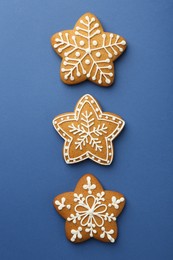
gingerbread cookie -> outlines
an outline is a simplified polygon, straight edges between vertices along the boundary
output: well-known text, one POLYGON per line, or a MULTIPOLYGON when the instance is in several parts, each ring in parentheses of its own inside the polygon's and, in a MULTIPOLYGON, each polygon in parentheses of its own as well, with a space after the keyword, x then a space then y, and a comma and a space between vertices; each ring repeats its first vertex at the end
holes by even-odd
POLYGON ((104 32, 100 22, 95 15, 90 13, 86 13, 78 20, 73 30, 67 30, 54 34, 51 39, 51 43, 56 53, 63 59, 61 64, 60 75, 63 82, 67 84, 76 84, 84 81, 87 79, 97 84, 105 87, 109 86, 113 83, 114 79, 114 67, 113 62, 123 53, 126 48, 126 43, 125 39, 117 34, 110 33, 108 32, 104 32))
POLYGON ((86 174, 78 182, 74 192, 67 192, 56 196, 53 202, 54 206, 56 210, 66 221, 65 227, 67 239, 72 242, 77 243, 85 241, 93 237, 101 241, 106 242, 110 242, 114 243, 117 236, 117 229, 116 218, 121 212, 125 204, 125 200, 122 194, 112 191, 104 190, 102 186, 98 180, 91 174, 86 174))
POLYGON ((84 160, 88 158, 100 164, 105 165, 110 165, 113 159, 113 146, 112 142, 118 135, 122 130, 125 124, 121 117, 115 114, 108 112, 102 112, 101 108, 96 100, 90 95, 86 94, 77 102, 74 112, 66 113, 57 116, 53 121, 53 125, 56 130, 65 141, 63 151, 65 161, 69 164, 77 163, 84 160))

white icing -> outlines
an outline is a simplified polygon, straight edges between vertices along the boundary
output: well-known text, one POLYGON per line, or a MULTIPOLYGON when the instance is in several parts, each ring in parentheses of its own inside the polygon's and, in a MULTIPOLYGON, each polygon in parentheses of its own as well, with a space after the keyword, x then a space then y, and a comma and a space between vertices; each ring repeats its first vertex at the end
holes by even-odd
POLYGON ((101 235, 100 233, 100 238, 105 238, 105 234, 106 235, 110 242, 113 243, 115 242, 115 239, 110 235, 114 234, 114 230, 112 229, 108 231, 105 230, 105 227, 102 227, 101 230, 103 231, 101 235))
POLYGON ((78 43, 80 43, 80 46, 84 46, 84 44, 85 44, 83 40, 82 40, 78 43))
POLYGON ((70 128, 70 132, 74 135, 78 134, 79 136, 77 139, 76 143, 75 141, 76 146, 75 149, 79 149, 78 148, 82 151, 84 146, 85 148, 86 144, 92 145, 90 146, 96 150, 94 151, 102 151, 103 146, 101 144, 101 138, 99 139, 100 136, 107 133, 107 128, 103 122, 103 124, 99 124, 96 128, 94 125, 95 122, 94 121, 93 113, 91 112, 85 111, 85 113, 82 113, 81 121, 83 122, 76 127, 73 123, 67 127, 69 127, 70 128), (98 137, 94 137, 95 134, 98 137))
POLYGON ((77 239, 75 238, 82 239, 82 233, 81 235, 82 227, 78 227, 78 229, 77 230, 73 229, 72 228, 71 233, 73 236, 71 237, 71 241, 73 242, 77 239))
POLYGON ((104 196, 105 192, 102 191, 101 193, 97 193, 97 195, 96 196, 92 195, 88 195, 87 198, 83 197, 83 194, 74 194, 74 201, 77 202, 77 203, 74 209, 75 213, 76 214, 70 214, 70 217, 67 218, 67 221, 71 221, 75 224, 77 220, 80 221, 80 226, 85 227, 85 232, 89 233, 91 238, 97 232, 95 228, 98 227, 103 227, 105 222, 106 221, 110 221, 109 222, 117 220, 113 213, 109 214, 105 211, 107 211, 107 206, 104 202, 105 200, 104 196))
POLYGON ((122 197, 118 199, 114 196, 113 195, 111 200, 113 201, 107 205, 110 207, 112 206, 116 209, 119 209, 119 205, 122 201, 123 203, 125 199, 122 197))
POLYGON ((90 60, 88 59, 86 59, 85 62, 85 64, 89 65, 90 64, 90 60))
POLYGON ((91 194, 92 194, 92 189, 93 191, 96 187, 96 185, 95 184, 91 184, 91 177, 89 176, 86 178, 87 184, 83 185, 83 189, 86 190, 88 190, 88 193, 91 194))
POLYGON ((99 43, 95 40, 92 42, 94 46, 97 46, 98 44, 99 43))
POLYGON ((100 52, 96 52, 96 57, 98 57, 98 59, 101 55, 101 53, 100 52))
POLYGON ((81 55, 80 52, 77 51, 75 54, 77 58, 78 57, 81 55))
POLYGON ((63 197, 62 196, 61 201, 56 200, 55 203, 56 206, 58 206, 58 210, 60 210, 60 212, 63 208, 67 207, 65 208, 69 209, 71 208, 71 205, 69 204, 65 205, 65 203, 66 199, 63 197))
MULTIPOLYGON (((112 243, 116 240, 112 236, 116 231, 112 229, 106 230, 107 224, 116 221, 115 213, 118 209, 120 203, 124 201, 124 198, 122 197, 117 200, 113 195, 111 199, 111 203, 109 203, 109 198, 103 190, 96 193, 96 190, 93 195, 92 193, 96 188, 96 184, 93 180, 92 176, 86 176, 86 184, 84 180, 82 187, 83 190, 88 192, 88 195, 84 195, 83 193, 73 193, 73 197, 71 199, 71 205, 65 204, 66 198, 62 196, 61 201, 55 199, 55 205, 57 205, 59 210, 66 208, 70 210, 72 205, 72 213, 69 212, 67 219, 67 221, 74 224, 72 229, 70 230, 71 236, 70 241, 74 242, 78 239, 82 239, 82 235, 85 231, 92 238, 98 231, 101 239, 107 238, 112 243), (109 207, 113 207, 113 211, 110 211, 109 207)), ((70 228, 70 225, 67 227, 70 228)))
POLYGON ((106 119, 107 114, 102 112, 96 100, 92 96, 87 94, 82 97, 78 102, 75 109, 74 113, 65 113, 61 121, 62 115, 58 116, 54 119, 53 124, 58 133, 65 139, 64 150, 64 157, 65 161, 69 164, 76 163, 89 158, 97 163, 104 165, 108 165, 112 163, 114 153, 113 149, 112 140, 120 133, 126 123, 121 119, 112 114, 108 114, 108 118, 106 119), (70 157, 70 149, 73 138, 75 138, 75 145, 76 149, 80 150, 81 152, 78 156, 70 157), (111 132, 107 137, 108 130, 105 126, 105 122, 109 122, 114 123, 114 128, 111 132), (61 123, 68 122, 69 130, 71 130, 67 132, 61 128, 61 123), (104 151, 106 155, 105 159, 104 159, 98 155, 98 151, 104 151), (83 106, 87 103, 91 108, 90 112, 84 110, 83 106), (64 132, 67 135, 62 136, 64 132), (104 136, 104 145, 102 144, 103 140, 104 136), (93 149, 91 153, 90 147, 93 149), (78 122, 78 125, 73 123, 78 122), (81 110, 82 110, 84 114, 83 116, 81 110), (81 117, 83 119, 81 122, 81 117), (87 144, 87 149, 85 148, 87 144))
POLYGON ((104 63, 111 63, 110 57, 112 59, 120 53, 117 52, 123 52, 122 46, 125 46, 126 44, 125 40, 120 40, 120 35, 106 34, 102 33, 98 28, 100 24, 95 22, 96 19, 93 17, 86 16, 84 21, 82 18, 80 21, 81 25, 75 27, 74 34, 72 37, 67 33, 60 32, 58 36, 55 40, 54 48, 58 50, 59 53, 62 53, 62 51, 66 51, 64 54, 68 59, 66 63, 63 63, 64 67, 62 71, 64 74, 64 79, 66 80, 70 79, 72 82, 74 79, 74 75, 79 76, 80 72, 84 75, 86 75, 89 79, 91 74, 94 70, 94 74, 92 78, 95 81, 97 78, 97 83, 102 84, 103 82, 109 84, 112 82, 113 73, 110 74, 107 70, 108 66, 104 63), (82 63, 86 56, 90 58, 90 63, 85 64, 91 64, 91 66, 85 70, 82 63), (102 44, 98 47, 98 41, 92 38, 98 35, 102 36, 102 44), (100 51, 104 52, 104 56, 107 55, 107 58, 102 60, 100 59, 101 55, 100 51), (76 59, 70 57, 70 54, 74 54, 72 53, 75 52, 76 59), (78 41, 78 36, 84 40, 78 41), (95 55, 93 55, 93 51, 96 51, 95 55), (95 57, 97 58, 95 61, 95 57), (68 66, 68 68, 65 67, 68 66))

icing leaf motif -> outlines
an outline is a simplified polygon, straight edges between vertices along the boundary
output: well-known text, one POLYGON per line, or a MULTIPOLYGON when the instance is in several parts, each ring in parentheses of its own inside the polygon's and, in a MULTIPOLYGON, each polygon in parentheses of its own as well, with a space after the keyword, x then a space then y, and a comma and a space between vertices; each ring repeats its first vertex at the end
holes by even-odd
POLYGON ((122 197, 118 199, 114 196, 112 196, 112 203, 109 203, 108 205, 109 207, 113 206, 115 209, 119 209, 119 204, 122 202, 124 202, 124 198, 122 197))
POLYGON ((73 229, 72 228, 71 233, 73 236, 71 237, 71 241, 73 242, 77 239, 75 238, 82 239, 82 233, 81 235, 82 227, 78 227, 78 229, 77 230, 73 229))
POLYGON ((87 176, 86 181, 87 179, 87 184, 85 184, 83 185, 83 189, 88 190, 88 193, 91 194, 92 194, 92 189, 93 191, 96 187, 96 185, 95 184, 91 184, 91 177, 89 176, 87 176))
POLYGON ((63 197, 62 196, 61 201, 57 200, 55 200, 55 205, 57 205, 59 210, 61 210, 66 207, 68 209, 72 208, 71 207, 69 204, 65 205, 65 203, 66 199, 63 197))
POLYGON ((101 239, 105 238, 105 234, 106 235, 110 242, 113 243, 115 242, 115 239, 110 235, 114 234, 114 230, 112 229, 108 231, 105 230, 105 227, 103 227, 100 229, 104 232, 101 234, 100 233, 100 238, 103 238, 101 239))
POLYGON ((126 42, 123 37, 116 34, 104 32, 100 22, 94 14, 87 13, 82 16, 77 22, 73 30, 68 30, 57 33, 52 37, 51 42, 54 49, 57 53, 59 55, 63 58, 61 68, 61 73, 62 79, 65 83, 69 84, 73 84, 81 82, 87 79, 94 82, 99 85, 106 86, 111 85, 114 79, 114 72, 113 61, 117 59, 123 52, 126 48, 126 42))

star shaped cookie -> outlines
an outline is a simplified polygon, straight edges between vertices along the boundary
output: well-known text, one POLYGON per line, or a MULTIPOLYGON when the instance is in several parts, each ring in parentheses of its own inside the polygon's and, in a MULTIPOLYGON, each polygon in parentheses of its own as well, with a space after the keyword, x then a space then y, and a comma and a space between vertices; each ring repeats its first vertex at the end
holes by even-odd
POLYGON ((100 22, 94 14, 87 13, 80 17, 75 26, 73 30, 67 30, 54 34, 51 39, 51 43, 55 51, 62 59, 60 74, 62 81, 67 84, 77 84, 86 80, 87 79, 97 84, 105 87, 109 86, 113 83, 114 79, 114 66, 113 62, 123 53, 126 48, 126 43, 125 39, 117 34, 110 33, 108 32, 104 32, 102 26, 100 22))
POLYGON ((86 93, 77 103, 74 112, 61 114, 54 118, 53 123, 55 129, 65 141, 63 151, 64 158, 66 163, 70 164, 77 163, 84 160, 88 158, 99 164, 106 165, 110 165, 113 159, 114 154, 112 141, 115 139, 122 130, 125 124, 125 123, 121 117, 115 114, 108 112, 102 112, 101 108, 96 100, 90 95, 86 93))
POLYGON ((65 227, 67 239, 72 242, 77 243, 85 241, 93 237, 101 241, 114 243, 117 237, 117 228, 116 219, 123 209, 125 203, 125 199, 122 194, 112 191, 104 190, 102 186, 98 180, 91 174, 86 174, 78 182, 74 192, 67 192, 56 196, 53 202, 54 206, 56 210, 66 221, 65 227))

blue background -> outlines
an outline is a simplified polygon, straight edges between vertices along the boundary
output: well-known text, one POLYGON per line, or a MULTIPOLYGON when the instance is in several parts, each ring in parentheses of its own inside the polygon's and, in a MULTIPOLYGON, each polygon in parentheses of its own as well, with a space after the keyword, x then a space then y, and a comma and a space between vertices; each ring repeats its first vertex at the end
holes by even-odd
POLYGON ((29 260, 86 259, 150 260, 173 259, 173 156, 173 125, 172 121, 173 113, 172 99, 173 91, 172 80, 173 38, 172 34, 173 12, 173 0, 135 0, 131 1, 127 0, 81 1, 51 0, 0 0, 0 7, 0 128, 0 260, 29 260), (88 81, 77 86, 66 86, 60 80, 59 71, 61 59, 55 54, 50 44, 50 36, 58 31, 72 28, 79 17, 87 11, 94 13, 101 21, 105 31, 115 32, 125 37, 128 43, 128 49, 116 63, 116 82, 112 87, 105 89, 88 81), (79 245, 74 245, 66 240, 64 230, 64 221, 55 211, 52 205, 52 200, 54 196, 62 192, 73 190, 79 178, 87 172, 93 173, 101 182, 105 188, 122 192, 127 197, 127 204, 125 209, 118 219, 119 236, 115 244, 105 244, 93 239, 79 245), (89 160, 75 165, 66 165, 62 157, 63 140, 54 130, 51 122, 54 117, 60 113, 72 111, 78 99, 86 93, 92 94, 98 100, 104 111, 110 111, 120 115, 126 120, 126 126, 123 132, 115 141, 115 158, 111 166, 104 167, 96 164, 89 160))

